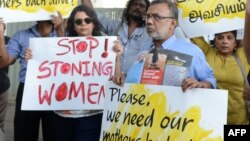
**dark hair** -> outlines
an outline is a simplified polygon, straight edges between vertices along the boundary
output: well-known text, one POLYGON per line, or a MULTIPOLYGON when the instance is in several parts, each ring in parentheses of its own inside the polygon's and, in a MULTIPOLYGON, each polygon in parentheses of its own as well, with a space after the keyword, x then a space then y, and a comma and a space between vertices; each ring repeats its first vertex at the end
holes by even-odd
MULTIPOLYGON (((131 7, 134 3, 135 0, 129 0, 126 5, 126 7, 123 11, 122 16, 122 22, 126 22, 129 26, 130 22, 129 11, 131 7)), ((140 21, 138 24, 139 27, 145 26, 145 22, 143 19, 141 23, 140 21)), ((144 0, 146 4, 146 12, 150 4, 149 0, 144 0)))
POLYGON ((67 25, 66 32, 67 30, 67 35, 73 37, 78 36, 78 35, 74 29, 75 29, 74 26, 74 18, 77 12, 85 12, 89 17, 93 19, 94 28, 92 34, 92 36, 100 36, 101 34, 101 32, 102 26, 97 18, 97 15, 93 9, 88 7, 84 5, 80 5, 76 7, 75 7, 71 13, 67 21, 67 25))
MULTIPOLYGON (((234 33, 233 34, 236 40, 237 34, 237 30, 233 30, 231 31, 225 31, 228 32, 234 33)), ((216 33, 215 36, 216 39, 216 36, 220 35, 221 33, 225 33, 223 32, 219 33, 216 33)))
POLYGON ((172 15, 170 16, 173 16, 175 20, 176 19, 177 21, 178 17, 178 9, 176 5, 171 1, 167 0, 153 0, 151 3, 151 5, 164 3, 168 5, 170 12, 172 15))

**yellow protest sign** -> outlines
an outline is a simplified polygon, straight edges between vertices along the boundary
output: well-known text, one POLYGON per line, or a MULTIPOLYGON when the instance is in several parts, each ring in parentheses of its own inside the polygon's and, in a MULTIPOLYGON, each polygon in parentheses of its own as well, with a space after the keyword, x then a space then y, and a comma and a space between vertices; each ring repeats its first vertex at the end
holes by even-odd
POLYGON ((78 1, 76 0, 1 0, 0 3, 0 17, 3 17, 4 21, 7 22, 14 22, 29 21, 46 20, 51 19, 50 15, 54 14, 56 11, 60 11, 63 16, 63 17, 67 17, 74 7, 78 5, 78 1))
POLYGON ((131 141, 174 141, 178 140, 183 141, 198 140, 223 141, 223 125, 226 124, 227 112, 227 91, 223 90, 201 89, 193 89, 183 93, 180 87, 152 85, 134 84, 127 84, 123 87, 116 86, 110 84, 106 94, 106 102, 105 102, 100 141, 130 140, 131 141))

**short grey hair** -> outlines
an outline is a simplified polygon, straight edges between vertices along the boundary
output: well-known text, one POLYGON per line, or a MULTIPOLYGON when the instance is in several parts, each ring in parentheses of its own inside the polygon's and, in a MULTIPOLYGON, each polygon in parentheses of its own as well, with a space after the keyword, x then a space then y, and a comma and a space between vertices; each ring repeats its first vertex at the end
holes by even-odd
POLYGON ((170 0, 153 0, 150 5, 159 4, 164 3, 168 5, 169 7, 170 13, 172 14, 173 18, 177 20, 178 18, 178 9, 176 5, 177 4, 175 4, 170 0))

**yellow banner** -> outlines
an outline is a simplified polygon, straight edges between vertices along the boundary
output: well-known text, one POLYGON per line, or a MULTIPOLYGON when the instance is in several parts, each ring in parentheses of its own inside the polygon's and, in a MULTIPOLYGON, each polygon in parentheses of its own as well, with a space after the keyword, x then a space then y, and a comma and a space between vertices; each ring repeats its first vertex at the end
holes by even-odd
POLYGON ((176 87, 155 85, 131 84, 127 84, 123 87, 112 85, 107 86, 106 96, 105 100, 100 141, 116 141, 120 140, 141 141, 190 141, 190 140, 197 141, 205 140, 214 141, 223 141, 223 125, 226 124, 227 110, 227 91, 223 90, 201 89, 193 89, 183 93, 180 87, 176 87))
POLYGON ((63 16, 67 17, 74 7, 78 5, 78 0, 1 0, 0 3, 0 17, 4 17, 5 22, 13 22, 30 21, 43 20, 50 19, 50 15, 55 13, 56 11, 60 11, 63 16))

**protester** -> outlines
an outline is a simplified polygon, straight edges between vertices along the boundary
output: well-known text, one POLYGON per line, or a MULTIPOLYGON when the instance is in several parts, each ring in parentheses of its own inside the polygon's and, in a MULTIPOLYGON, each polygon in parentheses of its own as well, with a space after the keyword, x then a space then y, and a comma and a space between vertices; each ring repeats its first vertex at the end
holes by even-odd
MULTIPOLYGON (((80 141, 84 140, 93 141, 98 141, 101 128, 102 115, 102 111, 100 110, 86 110, 80 111, 74 110, 76 111, 56 111, 57 116, 56 117, 55 125, 56 133, 56 141, 80 141)), ((101 34, 101 26, 94 11, 91 9, 85 6, 80 5, 80 6, 75 7, 71 13, 67 21, 67 26, 66 31, 67 35, 72 37, 81 36, 100 36, 101 34)))
MULTIPOLYGON (((216 88, 216 81, 212 70, 205 60, 205 57, 201 50, 193 44, 180 39, 177 39, 174 34, 174 31, 177 25, 177 21, 178 11, 176 5, 175 5, 167 0, 154 0, 148 8, 147 13, 145 17, 146 21, 146 27, 148 35, 153 38, 153 42, 147 46, 153 45, 154 48, 161 48, 185 54, 192 56, 192 60, 191 65, 189 69, 189 77, 185 78, 182 82, 182 86, 183 92, 190 88, 216 88)), ((126 77, 126 82, 135 83, 140 83, 141 75, 144 63, 141 59, 132 66, 128 73, 126 77)), ((115 77, 113 77, 113 81, 118 84, 122 85, 123 81, 122 79, 118 79, 115 77)))
MULTIPOLYGON (((8 75, 8 67, 4 67, 6 68, 0 68, 0 139, 1 141, 5 141, 5 136, 4 123, 6 115, 7 110, 8 98, 7 90, 9 89, 10 85, 10 81, 8 75)), ((0 43, 6 45, 8 42, 10 38, 11 37, 5 36, 4 35, 4 34, 6 27, 4 23, 1 23, 4 21, 0 21, 0 26, 4 26, 2 27, 0 27, 0 43)))
POLYGON ((224 89, 228 90, 228 113, 227 124, 231 125, 238 124, 249 124, 248 118, 246 112, 245 103, 243 97, 243 92, 245 84, 244 78, 239 64, 234 56, 238 56, 242 64, 245 73, 249 73, 249 67, 243 48, 238 48, 236 36, 236 30, 232 30, 234 31, 229 31, 215 34, 214 42, 214 47, 212 47, 205 41, 203 37, 199 37, 191 39, 191 41, 200 47, 203 51, 209 64, 210 64, 213 69, 215 74, 215 78, 217 79, 217 89, 224 89))
MULTIPOLYGON (((25 79, 27 64, 24 57, 25 55, 25 51, 29 46, 29 39, 35 37, 53 37, 57 36, 56 32, 55 32, 53 23, 50 21, 38 21, 36 25, 34 25, 27 29, 16 32, 14 36, 10 40, 7 45, 7 48, 5 48, 4 42, 1 40, 0 48, 0 56, 1 54, 0 63, 0 67, 2 68, 12 64, 19 58, 20 66, 19 79, 20 83, 18 88, 16 100, 16 104, 14 122, 14 141, 37 141, 38 139, 40 122, 42 123, 43 141, 54 141, 54 131, 53 127, 54 117, 55 113, 48 111, 22 111, 21 108, 24 87, 25 83, 25 79)), ((0 22, 0 30, 3 31, 3 22, 1 17, 0 22)), ((3 33, 1 33, 1 39, 3 39, 3 33)))
MULTIPOLYGON (((126 7, 123 11, 122 18, 121 16, 121 21, 119 20, 113 20, 99 13, 98 16, 99 21, 101 22, 104 28, 104 32, 108 35, 112 36, 110 35, 118 36, 118 39, 121 41, 124 48, 124 52, 121 58, 121 65, 122 71, 123 73, 127 73, 128 69, 129 69, 136 59, 139 52, 146 50, 150 49, 149 48, 148 44, 152 42, 152 40, 148 35, 146 32, 145 25, 145 21, 143 20, 143 16, 148 8, 149 4, 150 4, 149 0, 128 0, 126 7)), ((82 4, 93 8, 93 6, 91 2, 91 0, 82 0, 82 4)))
MULTIPOLYGON (((57 115, 54 124, 55 125, 56 141, 84 141, 82 140, 91 141, 99 141, 101 127, 102 115, 103 110, 64 110, 62 111, 55 111, 57 115)), ((85 37, 96 36, 101 36, 101 25, 97 18, 97 16, 93 9, 83 5, 78 5, 80 6, 75 7, 67 20, 66 34, 57 33, 61 36, 68 35, 66 36, 75 37, 81 36, 85 37)), ((119 57, 123 51, 119 42, 120 41, 115 41, 114 50, 117 54, 119 57)), ((31 50, 27 49, 25 57, 26 59, 30 59, 32 56, 31 50)), ((57 26, 59 26, 58 21, 63 22, 61 15, 57 16, 53 18, 57 20, 57 26)), ((62 28, 64 26, 61 24, 62 28)))

